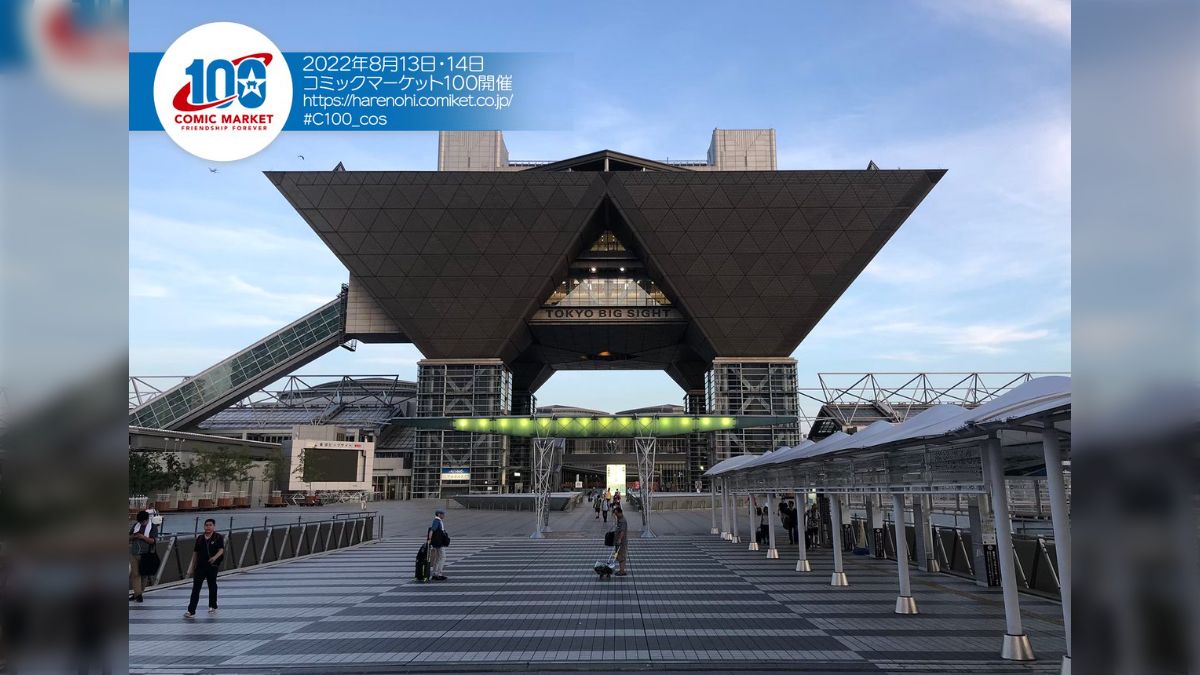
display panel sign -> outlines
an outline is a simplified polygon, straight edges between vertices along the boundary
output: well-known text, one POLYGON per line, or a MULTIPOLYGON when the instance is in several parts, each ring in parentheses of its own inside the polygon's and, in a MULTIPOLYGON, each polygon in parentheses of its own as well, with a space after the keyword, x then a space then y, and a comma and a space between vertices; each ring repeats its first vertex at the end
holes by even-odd
POLYGON ((626 489, 626 465, 622 464, 608 464, 606 467, 606 487, 612 491, 621 490, 623 493, 626 489))
POLYGON ((444 482, 465 482, 470 480, 470 469, 466 468, 442 468, 441 479, 444 482))

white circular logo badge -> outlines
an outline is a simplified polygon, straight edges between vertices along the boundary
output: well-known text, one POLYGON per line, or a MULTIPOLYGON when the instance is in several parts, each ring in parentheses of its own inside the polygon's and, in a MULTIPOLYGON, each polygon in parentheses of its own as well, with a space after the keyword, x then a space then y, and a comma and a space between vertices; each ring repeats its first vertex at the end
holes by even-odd
POLYGON ((293 88, 290 70, 281 52, 265 35, 245 25, 229 22, 215 22, 199 26, 183 34, 166 51, 157 69, 154 81, 154 100, 160 123, 173 141, 190 154, 213 161, 233 161, 254 155, 272 142, 282 130, 291 110, 293 88))

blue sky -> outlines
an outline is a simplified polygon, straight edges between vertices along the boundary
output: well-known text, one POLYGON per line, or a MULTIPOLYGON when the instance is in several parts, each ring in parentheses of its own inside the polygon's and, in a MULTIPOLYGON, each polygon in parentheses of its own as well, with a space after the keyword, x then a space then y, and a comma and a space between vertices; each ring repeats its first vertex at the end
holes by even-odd
MULTIPOLYGON (((282 50, 541 51, 570 55, 574 78, 563 86, 565 103, 575 110, 573 130, 505 133, 512 159, 558 159, 602 148, 653 158, 703 158, 713 128, 774 127, 781 169, 863 168, 870 159, 885 168, 947 168, 945 178, 795 352, 802 387, 815 386, 817 372, 1070 370, 1070 9, 1065 1, 754 3, 753 11, 715 2, 504 3, 455 3, 452 12, 425 2, 152 3, 131 2, 131 50, 160 51, 194 25, 217 20, 239 21, 266 33, 282 50)), ((333 168, 433 170, 436 166, 436 133, 286 132, 261 154, 208 171, 208 162, 187 155, 161 133, 130 134, 130 374, 177 375, 194 373, 334 297, 348 273, 262 175, 264 170, 333 168)), ((682 391, 663 373, 557 373, 538 393, 538 401, 613 410, 682 400, 682 391)), ((355 354, 340 349, 303 368, 305 373, 394 374, 413 379, 419 353, 410 345, 362 345, 355 354)))

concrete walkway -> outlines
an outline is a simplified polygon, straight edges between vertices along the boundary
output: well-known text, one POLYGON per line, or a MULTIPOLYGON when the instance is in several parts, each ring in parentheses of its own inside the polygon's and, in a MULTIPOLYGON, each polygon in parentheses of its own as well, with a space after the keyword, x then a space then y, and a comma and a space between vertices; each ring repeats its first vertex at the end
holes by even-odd
POLYGON ((145 603, 130 608, 130 665, 134 672, 435 672, 625 670, 774 670, 829 672, 1057 672, 1063 644, 1060 608, 1055 603, 1022 596, 1023 613, 1039 662, 1017 665, 998 659, 1004 624, 999 591, 979 589, 965 579, 914 572, 913 586, 922 614, 902 617, 892 613, 896 592, 895 563, 848 556, 849 588, 830 588, 831 556, 827 550, 815 552, 812 574, 795 573, 795 547, 786 547, 777 561, 709 535, 671 534, 672 521, 686 530, 698 523, 708 530, 707 512, 674 512, 662 516, 659 539, 631 541, 631 576, 600 582, 590 567, 609 552, 598 539, 605 528, 580 509, 561 520, 556 538, 534 541, 522 536, 480 535, 488 529, 523 531, 530 514, 507 513, 516 523, 495 519, 500 513, 451 511, 448 528, 453 536, 446 581, 418 584, 410 580, 418 538, 401 537, 221 578, 220 609, 212 618, 201 609, 194 621, 183 620, 188 588, 147 591, 145 603))

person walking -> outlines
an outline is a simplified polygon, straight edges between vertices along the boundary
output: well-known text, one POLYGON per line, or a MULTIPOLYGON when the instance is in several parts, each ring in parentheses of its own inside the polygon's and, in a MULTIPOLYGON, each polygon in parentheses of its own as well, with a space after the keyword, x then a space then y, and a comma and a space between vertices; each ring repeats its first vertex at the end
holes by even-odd
POLYGON ((616 521, 614 532, 615 557, 618 564, 618 569, 614 576, 627 576, 626 566, 628 555, 628 524, 626 520, 623 516, 623 510, 617 505, 613 510, 613 514, 616 521))
POLYGON ((789 500, 788 504, 789 518, 789 539, 790 543, 799 544, 800 530, 802 526, 800 521, 803 517, 803 510, 799 510, 794 500, 789 500))
POLYGON ((814 548, 819 547, 819 535, 820 517, 817 504, 813 503, 807 512, 806 523, 806 534, 808 546, 814 548))
POLYGON ((156 539, 158 535, 157 527, 153 522, 148 511, 142 510, 137 514, 135 523, 131 527, 129 534, 130 549, 130 584, 131 590, 130 601, 139 603, 143 602, 143 593, 146 580, 142 573, 142 556, 155 550, 156 539))
POLYGON ((445 510, 438 507, 435 511, 435 517, 427 533, 427 544, 429 548, 430 578, 436 581, 443 581, 448 578, 443 574, 445 561, 445 548, 449 546, 449 536, 446 530, 444 522, 445 510))
POLYGON ((611 500, 607 499, 601 499, 601 513, 603 518, 603 522, 607 524, 607 520, 611 507, 611 500))
POLYGON ((780 520, 783 527, 787 533, 788 537, 788 543, 792 545, 796 543, 793 537, 793 532, 792 525, 794 516, 794 512, 790 507, 789 502, 785 501, 781 501, 778 508, 780 520))
POLYGON ((184 615, 184 619, 194 619, 202 586, 207 581, 208 589, 208 613, 215 614, 218 608, 217 601, 218 594, 217 576, 221 560, 225 552, 224 537, 215 531, 215 519, 209 518, 204 521, 204 532, 196 537, 193 552, 186 576, 193 578, 193 586, 187 611, 184 615))
POLYGON ((598 493, 594 498, 593 502, 593 506, 595 513, 595 519, 601 519, 601 505, 603 501, 602 497, 598 493))
POLYGON ((613 495, 613 507, 614 511, 621 507, 621 494, 619 490, 616 490, 613 495))

